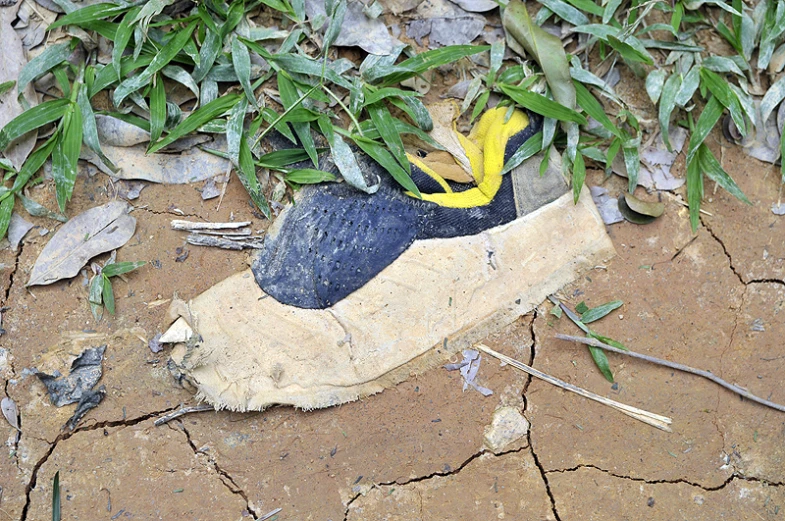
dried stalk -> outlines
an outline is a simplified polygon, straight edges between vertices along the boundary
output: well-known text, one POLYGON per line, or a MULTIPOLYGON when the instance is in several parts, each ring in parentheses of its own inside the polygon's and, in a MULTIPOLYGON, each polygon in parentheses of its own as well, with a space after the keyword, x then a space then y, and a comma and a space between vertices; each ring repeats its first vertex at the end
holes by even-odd
POLYGON ((183 415, 196 412, 215 411, 213 406, 205 404, 195 406, 185 407, 171 412, 155 420, 153 425, 159 426, 167 423, 183 415))
POLYGON ((476 344, 476 348, 530 375, 541 379, 558 387, 572 392, 611 407, 625 414, 656 428, 667 432, 671 432, 669 425, 673 422, 670 418, 656 414, 621 403, 601 396, 546 374, 516 360, 493 350, 482 344, 476 344))
POLYGON ((729 383, 708 371, 694 368, 678 363, 660 359, 631 351, 625 351, 609 345, 592 338, 580 337, 560 334, 556 334, 556 338, 584 344, 599 348, 605 350, 639 359, 652 363, 703 377, 719 385, 752 401, 769 407, 779 411, 785 412, 785 406, 764 399, 754 395, 748 391, 734 384, 729 383))

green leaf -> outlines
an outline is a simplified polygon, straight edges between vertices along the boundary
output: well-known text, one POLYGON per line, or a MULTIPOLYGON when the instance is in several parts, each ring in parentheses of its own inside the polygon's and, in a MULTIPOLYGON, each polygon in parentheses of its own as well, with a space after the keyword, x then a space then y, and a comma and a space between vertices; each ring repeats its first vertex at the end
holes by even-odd
POLYGON ((640 163, 639 154, 640 140, 636 139, 629 142, 622 143, 622 152, 628 176, 628 190, 631 194, 636 188, 640 170, 640 163))
MULTIPOLYGON (((278 88, 284 108, 288 110, 295 108, 298 104, 302 102, 296 87, 292 81, 283 74, 279 74, 277 78, 278 84, 278 88)), ((310 124, 306 122, 290 122, 301 144, 308 154, 315 166, 318 166, 318 156, 316 151, 316 147, 311 134, 310 124)))
POLYGON ((603 14, 602 19, 603 24, 608 24, 611 19, 613 19, 616 12, 623 0, 609 0, 605 5, 605 9, 603 14))
POLYGON ((237 93, 220 97, 194 111, 181 123, 157 143, 153 144, 148 148, 147 153, 151 154, 156 152, 172 143, 178 139, 192 132, 218 117, 222 115, 233 107, 241 97, 237 93))
POLYGON ((504 166, 501 173, 503 175, 514 169, 522 163, 542 150, 543 143, 542 140, 542 132, 540 131, 529 138, 523 143, 507 161, 504 166))
POLYGON ((239 167, 237 170, 238 177, 254 203, 264 216, 269 220, 271 216, 270 209, 260 184, 256 175, 256 169, 251 151, 247 141, 247 137, 243 136, 240 141, 239 156, 239 167))
POLYGON ((126 11, 130 7, 109 3, 100 3, 87 6, 67 14, 57 20, 46 29, 49 31, 68 25, 74 25, 81 26, 87 23, 99 20, 117 15, 126 11))
POLYGON ((135 7, 126 13, 118 28, 114 42, 113 40, 112 59, 112 66, 116 73, 118 80, 122 78, 121 73, 121 62, 123 54, 134 31, 134 25, 129 22, 138 14, 142 7, 135 7))
POLYGON ((243 127, 248 105, 248 100, 244 97, 239 99, 235 105, 231 109, 226 128, 226 133, 228 157, 236 167, 239 167, 239 160, 241 141, 243 139, 244 131, 243 127))
POLYGON ((400 135, 394 128, 393 118, 388 109, 381 103, 374 103, 366 107, 367 110, 377 130, 393 156, 404 169, 410 174, 410 165, 408 161, 400 135))
POLYGON ((301 184, 315 184, 330 181, 335 181, 336 179, 335 175, 329 172, 313 169, 298 169, 289 171, 285 175, 285 180, 292 183, 301 184))
POLYGON ((72 52, 71 43, 66 43, 56 44, 46 47, 44 51, 25 65, 20 72, 17 82, 17 92, 22 93, 28 84, 36 78, 48 72, 53 68, 68 59, 72 52))
POLYGON ((61 494, 59 480, 59 469, 55 474, 53 479, 52 490, 52 521, 61 521, 61 494))
POLYGON ((667 74, 666 69, 655 69, 648 74, 645 82, 647 93, 653 104, 656 104, 659 99, 662 92, 667 74))
POLYGON ((488 51, 491 46, 457 45, 452 45, 424 52, 407 59, 397 65, 384 67, 378 67, 375 76, 369 76, 369 81, 374 82, 382 79, 380 86, 390 86, 437 67, 454 62, 462 58, 483 52, 488 51))
POLYGON ((643 48, 648 49, 658 49, 674 51, 689 52, 702 52, 706 49, 700 46, 683 43, 650 39, 642 39, 638 41, 643 48))
POLYGON ((659 106, 659 120, 662 138, 669 151, 672 150, 669 138, 669 128, 671 115, 676 106, 676 99, 682 84, 681 78, 677 73, 673 73, 666 81, 661 94, 659 106))
POLYGON ((208 30, 199 52, 200 56, 200 62, 194 69, 192 74, 193 78, 197 83, 203 80, 211 70, 221 50, 222 42, 218 33, 213 31, 208 30))
POLYGON ((687 155, 687 162, 690 163, 695 155, 699 146, 705 139, 718 122, 723 112, 723 105, 717 100, 716 96, 712 96, 705 106, 694 128, 690 137, 687 155))
POLYGON ((396 181, 406 190, 414 194, 419 198, 421 197, 419 190, 412 180, 410 176, 397 162, 387 149, 375 142, 366 138, 359 136, 352 136, 358 147, 371 157, 389 172, 396 181))
POLYGON ((485 90, 479 97, 472 112, 470 120, 472 122, 484 111, 490 96, 490 91, 485 90))
POLYGON ((10 223, 15 201, 15 197, 12 193, 0 202, 0 239, 4 238, 7 232, 10 223))
POLYGON ((630 43, 636 41, 635 37, 629 36, 623 40, 611 35, 609 35, 606 40, 608 44, 622 56, 626 60, 630 62, 638 62, 653 66, 653 59, 649 53, 640 45, 641 48, 637 48, 630 43))
POLYGON ((589 20, 582 12, 561 0, 540 0, 540 3, 564 20, 576 26, 588 24, 589 20))
POLYGON ((519 87, 503 84, 498 85, 501 91, 521 106, 541 115, 555 119, 575 122, 581 125, 587 124, 587 120, 584 116, 577 112, 540 94, 535 93, 519 87))
POLYGON ((5 125, 0 132, 0 150, 5 150, 10 143, 28 132, 36 129, 60 119, 66 112, 70 105, 70 101, 66 99, 58 99, 44 102, 25 111, 5 125))
POLYGON ((67 222, 68 219, 62 214, 51 211, 47 208, 35 201, 24 196, 19 193, 15 196, 22 202, 24 208, 31 216, 47 218, 61 222, 67 222))
POLYGON ((71 199, 76 177, 79 157, 81 150, 83 131, 81 110, 73 103, 71 108, 66 112, 58 132, 59 137, 52 155, 52 175, 55 181, 57 201, 61 213, 65 210, 66 203, 71 199))
POLYGON ((178 30, 175 36, 165 45, 161 49, 155 56, 146 69, 141 73, 122 81, 115 90, 113 97, 115 106, 119 106, 126 97, 148 83, 154 75, 170 62, 181 51, 185 44, 190 38, 198 22, 193 21, 186 28, 178 30))
POLYGON ((585 163, 582 155, 580 152, 576 152, 575 159, 573 163, 572 182, 574 202, 576 204, 578 202, 582 188, 584 184, 586 174, 585 163))
POLYGON ((322 55, 326 55, 327 51, 332 45, 340 33, 347 9, 347 4, 346 0, 339 0, 333 4, 333 12, 329 13, 330 22, 324 34, 323 43, 322 55))
POLYGON ((248 100, 254 107, 257 107, 257 101, 250 82, 251 68, 251 61, 250 54, 247 47, 238 40, 236 36, 233 36, 231 45, 232 53, 232 63, 236 74, 248 100))
POLYGON ((405 96, 401 98, 391 98, 389 102, 403 111, 416 123, 418 127, 425 131, 431 131, 433 128, 433 122, 429 112, 423 103, 417 98, 413 96, 405 96))
POLYGON ((765 124, 774 109, 785 99, 785 76, 783 76, 768 89, 760 103, 761 123, 765 124))
POLYGON ((597 99, 592 95, 590 91, 579 82, 574 81, 577 97, 577 103, 587 114, 598 122, 612 134, 621 138, 621 132, 611 121, 608 117, 604 109, 597 99))
POLYGON ((700 168, 710 179, 714 181, 731 194, 748 205, 752 204, 728 173, 724 170, 719 162, 705 143, 702 143, 699 148, 698 157, 700 168))
POLYGON ((703 180, 698 158, 694 158, 687 163, 686 183, 687 191, 687 196, 691 226, 693 233, 697 230, 698 225, 700 221, 700 206, 703 195, 703 180))
POLYGON ((590 346, 588 348, 591 356, 596 365, 600 371, 607 380, 612 383, 614 382, 614 378, 611 370, 609 364, 607 357, 605 353, 602 349, 596 347, 590 346))
POLYGON ((290 149, 284 149, 278 150, 262 155, 256 162, 258 166, 272 169, 279 170, 291 164, 306 160, 308 159, 308 155, 303 149, 297 148, 290 149))
POLYGON ((167 115, 166 106, 166 94, 162 76, 159 75, 154 78, 154 84, 150 90, 149 96, 150 102, 150 142, 154 143, 159 140, 163 132, 167 115))
POLYGON ((101 273, 93 277, 90 282, 88 301, 95 320, 100 321, 103 314, 103 291, 106 280, 101 273))
POLYGON ((161 70, 161 74, 181 84, 190 90, 198 98, 200 94, 199 88, 192 76, 181 67, 174 65, 167 65, 161 70))
POLYGON ((693 66, 684 76, 680 87, 675 99, 676 106, 685 106, 690 102, 700 83, 700 66, 693 66))
MULTIPOLYGON (((588 307, 585 302, 585 301, 582 301, 576 305, 575 311, 581 315, 590 309, 588 307)), ((581 320, 582 322, 582 317, 581 320)))
POLYGON ((145 265, 146 261, 134 261, 130 262, 120 262, 108 264, 103 268, 102 272, 107 278, 116 276, 133 271, 145 265))
POLYGON ((605 304, 589 309, 583 313, 582 312, 581 321, 585 324, 589 324, 602 318, 623 305, 623 302, 619 300, 615 300, 605 304))
POLYGON ((742 135, 746 135, 746 121, 743 114, 743 110, 738 99, 725 80, 715 73, 705 68, 701 68, 700 72, 702 84, 705 84, 708 89, 721 104, 728 109, 734 122, 742 135))
POLYGON ((396 88, 386 87, 387 88, 382 88, 371 91, 370 90, 365 93, 361 107, 375 103, 387 98, 394 97, 421 96, 417 91, 404 90, 396 88))
POLYGON ((571 79, 568 61, 561 40, 533 23, 524 4, 519 0, 511 0, 503 14, 503 24, 505 29, 540 64, 555 100, 568 109, 574 109, 576 101, 576 93, 571 79))
POLYGON ((107 275, 102 273, 101 277, 104 279, 102 295, 104 304, 107 310, 113 315, 115 314, 115 301, 113 289, 112 284, 107 275))
MULTIPOLYGON (((22 190, 30 179, 43 165, 52 153, 58 140, 59 133, 55 132, 45 143, 32 152, 21 168, 14 181, 12 191, 17 193, 22 190)), ((0 195, 0 201, 8 196, 8 192, 5 196, 0 195)))
POLYGON ((113 173, 119 169, 106 157, 101 148, 98 136, 95 115, 87 95, 87 85, 81 84, 78 88, 80 89, 77 98, 77 104, 81 110, 83 126, 84 142, 101 160, 113 173))

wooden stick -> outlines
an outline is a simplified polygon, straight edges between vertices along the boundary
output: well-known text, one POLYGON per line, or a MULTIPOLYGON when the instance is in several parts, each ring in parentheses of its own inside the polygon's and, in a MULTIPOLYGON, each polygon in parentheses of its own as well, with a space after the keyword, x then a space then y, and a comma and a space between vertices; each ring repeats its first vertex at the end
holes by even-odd
POLYGON ((177 230, 184 230, 188 231, 201 230, 217 230, 238 229, 252 225, 250 221, 240 222, 226 222, 222 223, 204 222, 194 222, 182 220, 172 220, 171 223, 172 229, 177 230))
POLYGON ((656 414, 640 409, 603 397, 569 383, 565 382, 533 368, 514 359, 493 350, 483 344, 476 344, 476 348, 530 375, 541 379, 558 387, 572 392, 611 407, 623 413, 658 429, 668 432, 672 432, 669 426, 672 422, 670 418, 656 414))
POLYGON ((707 379, 719 385, 752 401, 769 407, 779 411, 785 412, 785 406, 764 399, 754 395, 748 391, 734 384, 729 383, 708 371, 697 369, 678 363, 660 359, 631 351, 625 351, 609 345, 592 338, 580 337, 560 334, 556 334, 556 338, 588 345, 616 353, 628 356, 681 371, 697 375, 707 379))
POLYGON ((215 411, 213 406, 205 404, 200 404, 200 405, 188 407, 184 407, 169 413, 155 420, 153 425, 159 426, 167 423, 181 416, 186 414, 198 412, 215 411))

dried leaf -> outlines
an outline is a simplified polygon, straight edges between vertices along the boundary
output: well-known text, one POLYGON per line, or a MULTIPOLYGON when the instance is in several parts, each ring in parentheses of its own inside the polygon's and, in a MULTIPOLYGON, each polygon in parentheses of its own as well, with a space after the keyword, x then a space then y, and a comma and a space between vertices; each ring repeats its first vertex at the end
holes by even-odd
POLYGON ((624 220, 624 218, 620 211, 617 198, 610 196, 605 188, 597 186, 591 186, 590 190, 593 200, 604 223, 607 225, 615 224, 624 220))
POLYGON ((0 408, 4 417, 13 428, 20 432, 21 432, 18 422, 19 415, 17 407, 15 403, 11 398, 7 397, 3 397, 0 401, 0 408))
POLYGON ((12 251, 16 252, 21 241, 24 237, 34 225, 23 218, 16 213, 13 212, 8 229, 8 239, 11 245, 12 251))
POLYGON ((621 194, 618 199, 618 204, 619 210, 626 220, 635 224, 648 224, 654 221, 657 218, 652 216, 638 213, 632 210, 627 203, 627 196, 630 194, 621 194))
MULTIPOLYGON (((363 2, 348 2, 340 31, 332 45, 342 47, 352 47, 357 46, 369 53, 375 55, 387 55, 391 54, 396 42, 391 36, 385 24, 381 18, 369 18, 363 11, 363 2)), ((309 19, 322 18, 326 17, 325 0, 305 0, 305 11, 309 19)))
POLYGON ((90 209, 75 217, 61 227, 47 244, 39 256, 32 270, 27 286, 50 284, 58 280, 75 276, 88 261, 99 254, 121 247, 133 236, 137 220, 128 214, 130 207, 126 202, 114 201, 104 205, 90 209))

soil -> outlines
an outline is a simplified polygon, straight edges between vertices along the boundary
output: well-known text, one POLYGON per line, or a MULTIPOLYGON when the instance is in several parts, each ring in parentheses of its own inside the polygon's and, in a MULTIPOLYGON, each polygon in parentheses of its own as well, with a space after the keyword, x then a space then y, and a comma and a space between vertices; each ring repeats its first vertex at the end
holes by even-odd
MULTIPOLYGON (((252 519, 280 508, 279 520, 638 519, 781 519, 785 510, 785 414, 749 402, 696 377, 615 355, 608 356, 617 381, 612 385, 598 372, 585 348, 553 338, 556 333, 577 334, 574 324, 551 314, 548 302, 486 341, 486 345, 569 382, 622 402, 673 418, 673 433, 659 431, 603 406, 535 380, 485 358, 477 382, 495 392, 490 397, 466 390, 459 374, 438 368, 375 396, 338 407, 308 412, 279 407, 256 413, 208 412, 187 415, 162 426, 152 424, 157 417, 194 402, 192 392, 178 383, 166 368, 168 352, 152 353, 146 342, 168 326, 167 306, 175 295, 187 300, 247 266, 248 254, 186 245, 184 233, 171 230, 170 220, 252 220, 255 231, 268 226, 254 214, 240 183, 232 179, 219 211, 215 200, 203 202, 196 186, 147 186, 135 202, 136 235, 118 254, 119 261, 146 260, 151 264, 116 281, 117 315, 94 322, 83 276, 43 287, 24 288, 32 265, 57 226, 53 221, 26 217, 37 224, 16 252, 0 250, 0 301, 6 333, 0 337, 0 376, 20 412, 22 436, 3 422, 9 456, 0 458, 0 520, 50 519, 53 475, 60 471, 63 519, 252 519), (108 396, 71 431, 62 429, 74 407, 52 407, 43 385, 27 370, 62 371, 85 346, 108 344, 102 381, 108 396), (500 407, 521 412, 531 426, 523 437, 492 451, 485 442, 486 430, 500 407)), ((782 375, 785 370, 785 240, 785 219, 769 211, 780 191, 779 169, 753 160, 715 138, 712 147, 753 204, 748 207, 707 182, 701 228, 692 234, 686 208, 671 194, 636 193, 640 198, 663 199, 666 214, 646 227, 623 222, 607 228, 619 255, 563 290, 562 296, 572 307, 583 299, 590 307, 619 298, 625 305, 594 325, 596 330, 636 351, 706 369, 775 402, 785 403, 782 375)), ((106 176, 80 174, 68 215, 110 201, 114 192, 106 176)), ((606 186, 613 196, 623 190, 628 181, 590 170, 586 183, 606 186)), ((31 195, 52 209, 56 204, 52 183, 43 183, 31 195)))

